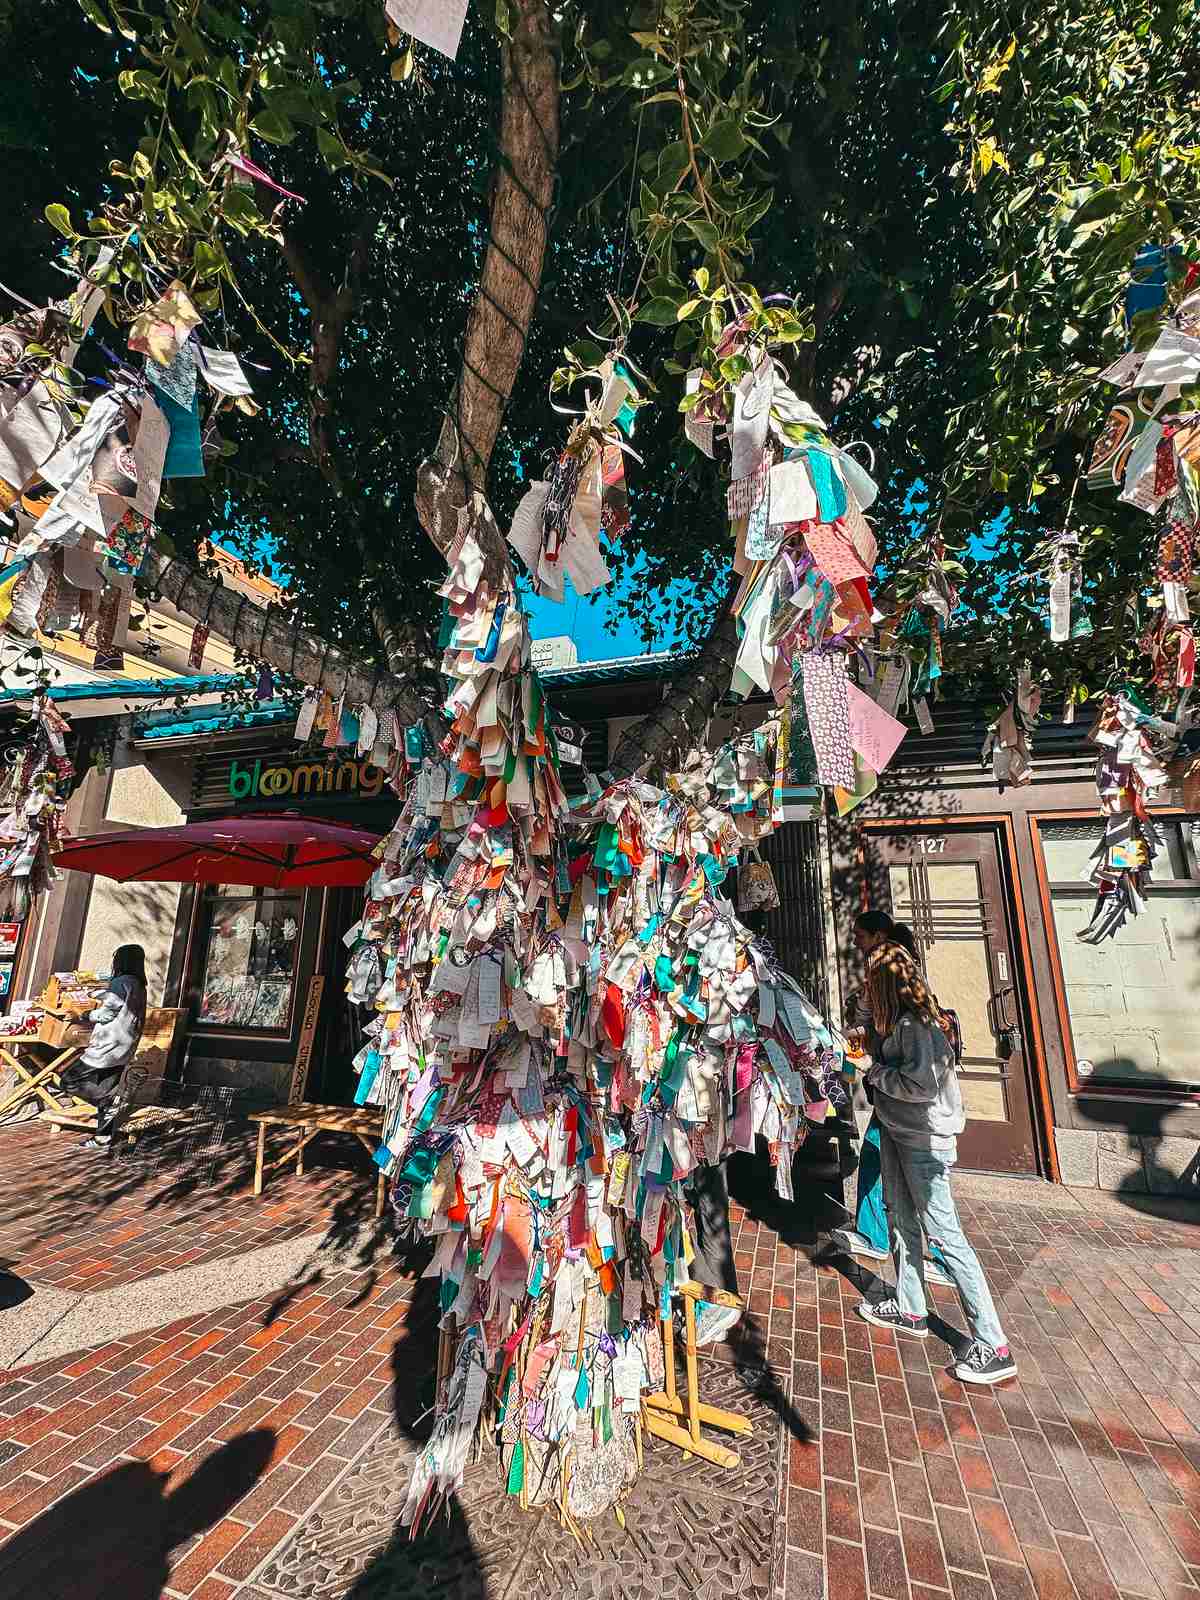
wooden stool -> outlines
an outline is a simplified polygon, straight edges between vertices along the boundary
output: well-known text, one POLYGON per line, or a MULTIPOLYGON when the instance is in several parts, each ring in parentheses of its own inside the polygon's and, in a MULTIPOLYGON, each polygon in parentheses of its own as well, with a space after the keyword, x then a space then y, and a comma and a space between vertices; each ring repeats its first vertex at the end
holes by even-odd
POLYGON ((681 1398, 677 1391, 673 1319, 669 1314, 662 1320, 665 1391, 645 1397, 643 1404, 643 1421, 649 1433, 680 1448, 686 1454, 694 1454, 726 1469, 737 1467, 740 1459, 735 1451, 703 1437, 700 1430, 702 1423, 736 1435, 747 1436, 753 1433, 753 1424, 745 1417, 704 1403, 699 1399, 695 1301, 704 1299, 724 1306, 742 1308, 744 1303, 737 1297, 725 1292, 708 1294, 698 1282, 688 1282, 675 1287, 684 1302, 686 1342, 686 1396, 681 1398), (682 1417, 687 1425, 683 1427, 669 1417, 682 1417))

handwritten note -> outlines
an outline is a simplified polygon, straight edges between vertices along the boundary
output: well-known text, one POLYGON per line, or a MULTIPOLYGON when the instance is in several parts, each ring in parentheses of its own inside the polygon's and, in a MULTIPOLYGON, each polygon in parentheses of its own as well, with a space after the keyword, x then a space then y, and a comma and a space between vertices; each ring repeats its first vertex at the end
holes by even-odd
POLYGON ((209 348, 200 344, 199 349, 199 367, 204 378, 215 391, 226 396, 247 396, 252 394, 252 388, 236 355, 231 352, 209 348))
POLYGON ((1200 374, 1200 340, 1173 327, 1165 327, 1154 345, 1146 355, 1145 360, 1132 385, 1136 388, 1155 387, 1169 383, 1191 384, 1200 374))
POLYGON ((903 724, 891 715, 853 683, 847 683, 851 746, 873 772, 880 774, 886 769, 905 735, 906 730, 903 724))

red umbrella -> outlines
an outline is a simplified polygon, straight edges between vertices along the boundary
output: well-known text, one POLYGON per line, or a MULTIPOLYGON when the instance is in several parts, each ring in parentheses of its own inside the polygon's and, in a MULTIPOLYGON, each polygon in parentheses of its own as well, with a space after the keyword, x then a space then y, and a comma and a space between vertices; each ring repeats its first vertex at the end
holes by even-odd
POLYGON ((377 864, 373 851, 381 836, 344 823, 283 813, 233 817, 169 828, 132 830, 79 837, 64 845, 53 858, 58 865, 122 881, 162 881, 233 884, 279 888, 364 885, 377 864))

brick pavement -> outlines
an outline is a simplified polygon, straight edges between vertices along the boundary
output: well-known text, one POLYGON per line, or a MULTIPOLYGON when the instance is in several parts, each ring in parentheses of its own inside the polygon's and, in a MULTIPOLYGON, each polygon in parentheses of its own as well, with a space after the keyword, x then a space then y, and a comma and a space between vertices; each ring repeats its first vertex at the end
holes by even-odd
MULTIPOLYGON (((774 1594, 793 1600, 1200 1600, 1200 1221, 1158 1219, 1106 1198, 1081 1206, 1034 1186, 963 1183, 963 1218, 981 1251, 1022 1369, 1019 1382, 992 1393, 968 1391, 947 1376, 945 1344, 896 1339, 853 1315, 860 1290, 838 1271, 813 1265, 817 1221, 804 1207, 735 1209, 737 1258, 753 1315, 750 1338, 716 1354, 727 1361, 770 1363, 787 1425, 778 1509, 774 1594)), ((424 1294, 391 1263, 331 1274, 284 1302, 264 1297, 12 1374, 0 1391, 0 1538, 0 1590, 13 1600, 71 1594, 73 1600, 157 1600, 161 1594, 207 1600, 278 1600, 279 1594, 352 1594, 388 1531, 346 1513, 358 1538, 321 1561, 321 1512, 383 1440, 410 1432, 427 1388, 430 1324, 413 1312, 424 1294), (315 1554, 307 1581, 287 1555, 304 1541, 315 1554)), ((123 1195, 125 1227, 144 1222, 145 1258, 128 1239, 120 1271, 137 1278, 153 1271, 171 1228, 170 1198, 146 1206, 123 1195)), ((492 1566, 482 1551, 472 1594, 491 1600, 520 1593, 510 1570, 492 1566)), ((295 1204, 310 1230, 329 1212, 322 1179, 303 1179, 295 1204)), ((491 1528, 467 1504, 459 1551, 491 1528)), ((618 1555, 639 1533, 611 1525, 602 1534, 618 1555)), ((64 1234, 64 1249, 94 1226, 86 1218, 64 1234)), ((949 1322, 958 1321, 950 1291, 936 1291, 949 1322)), ((438 1563, 425 1551, 427 1592, 438 1563)), ((611 1593, 641 1593, 632 1577, 611 1593)), ((254 1201, 221 1202, 253 1213, 254 1201)))
POLYGON ((306 1173, 298 1177, 288 1168, 270 1174, 262 1198, 252 1196, 255 1130, 244 1124, 232 1129, 215 1155, 160 1172, 135 1160, 111 1159, 81 1150, 78 1133, 55 1135, 35 1121, 0 1130, 0 1161, 5 1177, 5 1198, 0 1213, 0 1264, 32 1281, 63 1290, 88 1293, 179 1268, 233 1257, 253 1249, 328 1227, 349 1230, 373 1216, 374 1182, 360 1147, 345 1140, 320 1139, 306 1150, 306 1173))

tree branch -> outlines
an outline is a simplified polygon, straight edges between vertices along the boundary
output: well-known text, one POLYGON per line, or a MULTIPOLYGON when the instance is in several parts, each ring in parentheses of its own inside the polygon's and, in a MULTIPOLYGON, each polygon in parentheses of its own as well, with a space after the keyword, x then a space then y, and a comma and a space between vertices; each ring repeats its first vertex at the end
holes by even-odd
POLYGON ((150 550, 142 573, 178 611, 209 627, 244 656, 259 660, 337 698, 344 695, 348 704, 369 703, 377 712, 394 709, 404 723, 420 721, 435 702, 418 688, 410 677, 382 671, 369 661, 343 651, 225 587, 219 577, 209 577, 194 564, 150 550))

